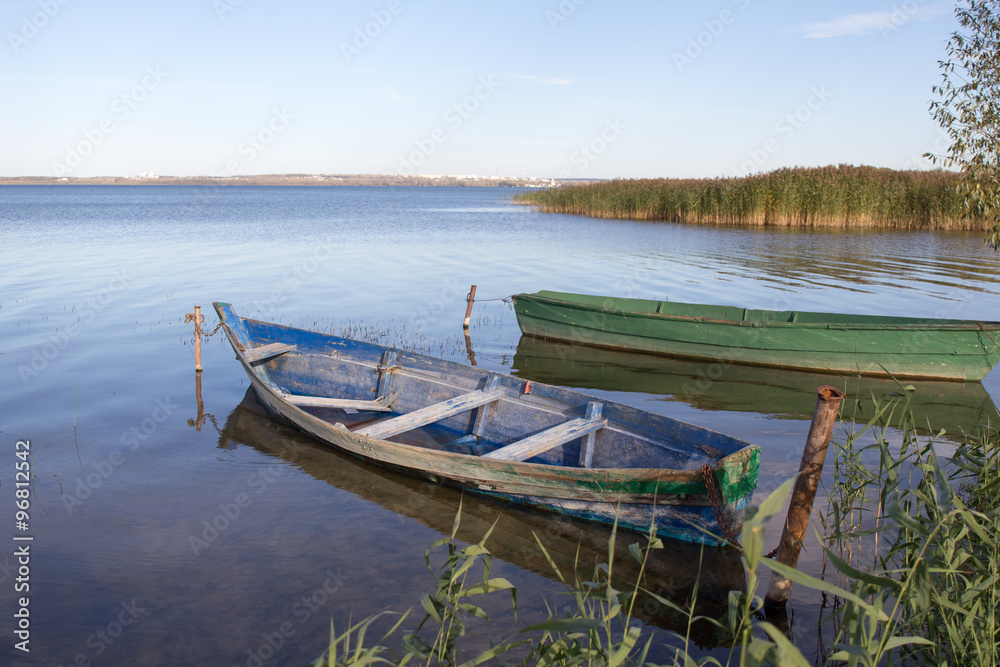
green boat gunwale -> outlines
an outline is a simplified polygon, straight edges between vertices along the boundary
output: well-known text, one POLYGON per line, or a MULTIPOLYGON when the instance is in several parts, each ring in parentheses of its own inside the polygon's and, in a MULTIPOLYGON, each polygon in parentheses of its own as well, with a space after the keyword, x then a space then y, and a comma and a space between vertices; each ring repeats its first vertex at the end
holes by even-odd
MULTIPOLYGON (((841 329, 904 330, 915 328, 946 331, 953 330, 980 330, 988 333, 984 327, 988 327, 1000 330, 1000 321, 978 320, 958 320, 949 322, 933 318, 918 318, 883 316, 863 316, 867 317, 884 317, 887 323, 841 322, 820 322, 745 320, 691 316, 666 313, 637 311, 575 301, 554 298, 537 294, 522 293, 512 296, 513 300, 523 299, 556 304, 577 310, 615 315, 625 317, 634 317, 746 327, 782 327, 828 329, 841 329)), ((793 314, 812 315, 820 316, 837 314, 811 311, 786 311, 793 314)), ((690 306, 694 306, 702 304, 682 304, 678 302, 661 302, 690 306)), ((757 310, 757 312, 779 313, 784 311, 757 310)))

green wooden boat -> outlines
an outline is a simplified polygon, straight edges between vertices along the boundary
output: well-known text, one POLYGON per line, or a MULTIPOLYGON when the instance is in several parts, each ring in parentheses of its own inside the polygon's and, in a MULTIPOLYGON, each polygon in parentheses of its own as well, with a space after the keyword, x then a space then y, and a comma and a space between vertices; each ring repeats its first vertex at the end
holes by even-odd
POLYGON ((1000 361, 1000 322, 934 319, 789 311, 752 310, 738 307, 692 304, 542 291, 512 296, 519 326, 525 334, 580 344, 669 355, 679 357, 804 370, 892 377, 979 381, 1000 361))

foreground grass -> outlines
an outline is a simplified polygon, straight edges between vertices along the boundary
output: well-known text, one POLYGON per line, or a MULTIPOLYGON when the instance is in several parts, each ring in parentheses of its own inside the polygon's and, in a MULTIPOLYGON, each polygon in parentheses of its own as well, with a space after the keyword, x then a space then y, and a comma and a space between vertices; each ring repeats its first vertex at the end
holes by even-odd
MULTIPOLYGON (((727 638, 723 657, 692 658, 687 636, 678 635, 668 650, 673 666, 716 665, 813 665, 778 627, 765 620, 758 588, 768 570, 778 571, 798 585, 822 592, 830 647, 823 649, 819 664, 997 665, 1000 661, 1000 552, 1000 432, 984 427, 944 462, 938 459, 934 439, 918 440, 905 391, 887 401, 877 401, 873 418, 861 429, 835 445, 836 482, 823 523, 827 534, 820 539, 830 572, 819 579, 762 557, 765 525, 782 511, 794 480, 789 480, 768 497, 743 524, 742 539, 747 588, 729 594, 728 612, 723 619, 696 617, 697 584, 687 609, 635 585, 620 589, 613 585, 615 531, 611 535, 607 562, 597 567, 589 580, 567 579, 538 541, 538 546, 567 590, 571 603, 542 623, 520 629, 486 649, 461 646, 471 624, 489 619, 479 600, 497 592, 509 597, 516 613, 516 588, 506 579, 491 577, 492 556, 486 546, 489 531, 479 543, 462 548, 455 542, 461 509, 451 536, 433 543, 425 557, 436 584, 419 602, 423 614, 415 629, 403 630, 411 612, 401 615, 393 627, 372 644, 365 638, 384 613, 359 622, 339 633, 331 627, 330 649, 313 667, 365 667, 376 664, 474 667, 480 664, 627 666, 655 667, 648 659, 654 638, 644 635, 631 613, 638 600, 647 595, 695 622, 714 623, 727 638), (435 570, 431 565, 433 550, 446 549, 445 563, 435 570), (901 444, 889 445, 889 423, 902 432, 901 444)), ((663 544, 654 534, 628 549, 642 565, 663 544)))
POLYGON ((783 169, 741 178, 618 180, 525 192, 514 198, 517 203, 535 205, 542 211, 585 215, 595 217, 731 225, 764 225, 843 228, 892 228, 958 230, 985 230, 990 226, 986 221, 965 218, 959 192, 960 174, 942 171, 900 171, 872 167, 840 165, 836 167, 783 169))

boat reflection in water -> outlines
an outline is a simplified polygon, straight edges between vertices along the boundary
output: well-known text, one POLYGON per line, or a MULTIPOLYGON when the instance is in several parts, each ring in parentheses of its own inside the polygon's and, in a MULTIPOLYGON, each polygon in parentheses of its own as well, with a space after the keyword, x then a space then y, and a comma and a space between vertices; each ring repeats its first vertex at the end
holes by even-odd
POLYGON ((841 416, 865 422, 874 415, 873 397, 881 401, 887 394, 900 393, 904 387, 911 386, 910 403, 917 428, 926 433, 928 424, 936 431, 946 429, 948 437, 959 439, 963 431, 974 432, 978 424, 997 421, 997 407, 980 382, 904 381, 897 383, 890 379, 825 374, 742 365, 724 361, 713 362, 684 360, 645 353, 603 349, 521 335, 514 358, 512 374, 527 379, 572 388, 633 392, 662 395, 662 400, 683 402, 697 409, 760 413, 775 418, 810 420, 813 411, 817 386, 833 385, 847 394, 841 416))
MULTIPOLYGON (((230 414, 220 434, 219 448, 230 449, 242 445, 292 463, 312 477, 433 529, 443 536, 450 535, 461 502, 462 517, 457 539, 467 543, 477 543, 496 520, 497 525, 486 545, 497 558, 554 581, 558 580, 533 537, 537 535, 565 577, 571 582, 574 562, 581 581, 592 581, 595 565, 607 562, 611 527, 466 494, 459 491, 381 468, 340 452, 272 419, 250 389, 239 406, 230 414)), ((739 554, 731 548, 710 548, 674 540, 664 540, 665 548, 653 551, 643 573, 640 585, 686 609, 697 583, 696 614, 718 619, 724 618, 729 591, 746 589, 745 575, 739 554)), ((647 624, 685 634, 688 619, 642 593, 633 614, 647 624)), ((620 590, 630 588, 640 576, 640 567, 628 551, 629 544, 645 539, 622 530, 615 545, 614 582, 620 590)), ((728 641, 714 625, 702 620, 691 629, 691 639, 704 648, 718 646, 728 641)))

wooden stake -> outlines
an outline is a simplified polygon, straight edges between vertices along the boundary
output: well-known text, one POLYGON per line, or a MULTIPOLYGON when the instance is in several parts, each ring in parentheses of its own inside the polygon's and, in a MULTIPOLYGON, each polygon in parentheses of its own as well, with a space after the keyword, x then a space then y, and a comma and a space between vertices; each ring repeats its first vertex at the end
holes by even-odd
POLYGON ((477 287, 476 285, 472 285, 469 293, 467 296, 467 308, 463 324, 463 328, 467 330, 469 328, 470 318, 475 296, 477 287))
POLYGON ((202 316, 200 310, 200 306, 194 306, 194 313, 195 337, 195 352, 196 372, 199 373, 203 370, 201 363, 201 326, 202 316))
MULTIPOLYGON (((823 468, 830 440, 844 393, 831 386, 822 386, 817 389, 817 399, 813 417, 792 495, 776 558, 780 562, 794 568, 797 562, 823 468)), ((791 590, 791 581, 776 572, 772 571, 768 589, 765 598, 765 607, 780 608, 786 604, 791 590)))

